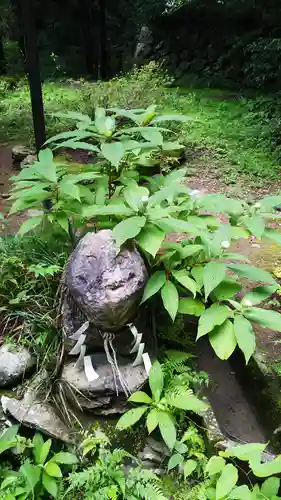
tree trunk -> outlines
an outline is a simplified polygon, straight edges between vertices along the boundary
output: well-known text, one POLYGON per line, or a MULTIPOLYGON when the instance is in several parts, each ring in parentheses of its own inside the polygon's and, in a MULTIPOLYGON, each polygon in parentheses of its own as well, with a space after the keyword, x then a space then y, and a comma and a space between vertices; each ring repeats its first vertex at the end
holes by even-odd
POLYGON ((29 81, 31 99, 33 118, 35 138, 37 152, 39 151, 46 140, 44 113, 40 72, 39 56, 35 17, 35 0, 21 0, 23 26, 24 30, 25 53, 26 65, 26 71, 28 75, 29 81))
POLYGON ((92 0, 85 0, 81 2, 82 16, 82 33, 84 49, 85 57, 85 62, 86 70, 87 74, 94 78, 98 77, 97 76, 97 60, 96 53, 94 49, 96 45, 95 41, 94 30, 94 14, 92 0))
POLYGON ((107 38, 106 15, 106 0, 99 0, 99 37, 100 41, 99 62, 99 75, 101 79, 105 79, 108 75, 107 56, 107 38))
POLYGON ((6 73, 6 63, 4 49, 4 41, 3 36, 0 35, 0 75, 5 75, 6 73))

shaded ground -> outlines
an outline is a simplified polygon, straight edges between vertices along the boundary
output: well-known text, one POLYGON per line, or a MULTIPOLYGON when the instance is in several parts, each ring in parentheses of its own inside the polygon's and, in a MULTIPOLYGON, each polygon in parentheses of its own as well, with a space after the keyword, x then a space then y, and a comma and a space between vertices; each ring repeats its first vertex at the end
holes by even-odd
MULTIPOLYGON (((11 147, 0 147, 0 212, 6 216, 9 210, 10 204, 8 200, 8 195, 11 183, 9 180, 10 177, 18 173, 17 169, 13 166, 12 155, 12 151, 11 147)), ((12 234, 17 232, 20 226, 24 219, 24 215, 14 215, 9 218, 9 224, 5 232, 12 234)), ((0 235, 1 233, 1 225, 0 227, 0 235)))

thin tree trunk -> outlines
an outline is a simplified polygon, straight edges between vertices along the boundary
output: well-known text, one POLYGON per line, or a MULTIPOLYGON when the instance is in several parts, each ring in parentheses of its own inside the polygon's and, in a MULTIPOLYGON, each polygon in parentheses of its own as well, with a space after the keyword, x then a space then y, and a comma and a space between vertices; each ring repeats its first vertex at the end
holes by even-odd
POLYGON ((4 50, 4 41, 3 36, 0 35, 0 74, 5 76, 7 68, 6 67, 5 53, 4 50))
POLYGON ((85 0, 81 2, 82 14, 82 30, 83 30, 82 34, 84 42, 85 63, 87 72, 91 77, 96 78, 97 76, 97 61, 96 54, 94 49, 96 45, 95 43, 94 28, 94 16, 92 0, 85 0))
POLYGON ((108 67, 107 62, 108 64, 107 45, 107 38, 106 15, 106 0, 99 0, 99 16, 100 20, 99 24, 100 46, 99 70, 101 79, 105 79, 108 75, 108 67))
POLYGON ((37 152, 38 152, 46 140, 44 113, 40 72, 39 56, 35 16, 35 0, 21 0, 22 14, 24 33, 26 64, 26 71, 28 75, 29 81, 31 99, 33 118, 35 138, 37 152))

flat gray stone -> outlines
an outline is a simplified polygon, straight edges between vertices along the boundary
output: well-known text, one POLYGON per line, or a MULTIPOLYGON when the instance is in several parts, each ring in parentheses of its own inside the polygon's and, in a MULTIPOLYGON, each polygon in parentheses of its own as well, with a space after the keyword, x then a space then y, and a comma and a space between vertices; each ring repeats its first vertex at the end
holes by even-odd
POLYGON ((1 402, 4 413, 12 416, 12 417, 23 425, 37 430, 51 437, 62 441, 66 443, 72 443, 73 439, 67 427, 56 413, 54 409, 49 403, 36 400, 36 397, 33 391, 28 391, 22 400, 2 396, 1 402))
POLYGON ((36 360, 25 347, 17 347, 10 345, 3 345, 0 349, 0 388, 12 387, 23 380, 25 376, 29 375, 34 369, 36 364, 36 360))
MULTIPOLYGON (((61 376, 61 379, 77 390, 76 396, 82 408, 89 410, 97 414, 108 415, 120 414, 127 410, 126 401, 127 399, 121 386, 117 380, 118 396, 117 395, 111 366, 108 361, 105 354, 101 353, 91 355, 93 366, 100 378, 92 382, 88 382, 83 368, 78 368, 75 361, 64 365, 61 376), (85 397, 79 396, 80 393, 85 397)), ((131 393, 140 390, 148 378, 147 374, 143 365, 132 367, 132 358, 118 357, 118 364, 122 377, 126 383, 131 393)))

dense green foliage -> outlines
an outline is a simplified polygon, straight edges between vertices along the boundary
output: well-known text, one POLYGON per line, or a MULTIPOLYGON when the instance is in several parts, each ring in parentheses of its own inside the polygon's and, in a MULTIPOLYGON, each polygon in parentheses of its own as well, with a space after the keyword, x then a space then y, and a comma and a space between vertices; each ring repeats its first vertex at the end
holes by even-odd
MULTIPOLYGON (((179 141, 186 145, 190 165, 198 167, 218 169, 227 183, 235 183, 243 174, 249 180, 257 184, 268 180, 277 178, 279 169, 278 164, 280 154, 279 125, 279 97, 249 98, 245 95, 243 99, 229 98, 229 94, 220 90, 178 89, 164 87, 171 80, 154 62, 124 76, 113 79, 108 82, 89 83, 84 81, 63 83, 46 83, 43 87, 46 116, 47 133, 49 137, 61 131, 64 124, 71 130, 72 123, 52 116, 56 113, 70 110, 88 114, 92 119, 97 105, 105 107, 144 108, 155 103, 161 106, 164 112, 171 113, 179 112, 192 117, 195 121, 179 124, 176 132, 180 132, 179 141), (196 147, 202 152, 202 147, 206 150, 200 162, 193 161, 193 155, 196 159, 196 147)), ((26 143, 32 142, 33 133, 29 91, 26 82, 21 82, 15 90, 8 90, 7 83, 3 79, 0 83, 0 137, 2 141, 16 141, 26 143)))

